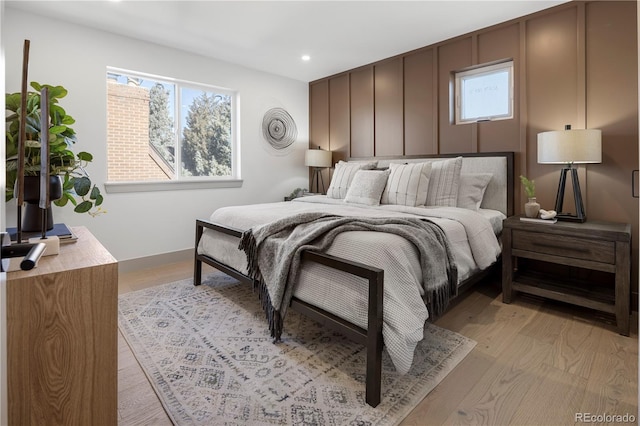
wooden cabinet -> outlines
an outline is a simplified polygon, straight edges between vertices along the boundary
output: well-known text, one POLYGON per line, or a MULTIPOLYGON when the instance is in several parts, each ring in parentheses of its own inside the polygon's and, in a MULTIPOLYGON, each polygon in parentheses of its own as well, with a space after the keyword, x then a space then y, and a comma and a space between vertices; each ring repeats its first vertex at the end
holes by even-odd
POLYGON ((515 292, 519 291, 615 314, 619 333, 629 336, 630 320, 630 256, 631 228, 629 224, 589 221, 583 223, 563 222, 559 221, 553 224, 543 224, 521 221, 519 217, 515 216, 504 220, 502 237, 503 247, 503 275, 502 279, 503 293, 503 302, 510 303, 515 292), (529 259, 554 265, 564 265, 568 267, 580 268, 586 271, 599 271, 613 275, 613 285, 594 283, 582 279, 564 276, 554 272, 549 268, 534 267, 526 268, 518 267, 517 258, 529 259))
POLYGON ((60 254, 41 258, 37 267, 32 270, 7 273, 7 348, 9 425, 117 425, 117 317, 118 271, 117 262, 85 227, 72 228, 78 237, 77 242, 61 245, 60 254))

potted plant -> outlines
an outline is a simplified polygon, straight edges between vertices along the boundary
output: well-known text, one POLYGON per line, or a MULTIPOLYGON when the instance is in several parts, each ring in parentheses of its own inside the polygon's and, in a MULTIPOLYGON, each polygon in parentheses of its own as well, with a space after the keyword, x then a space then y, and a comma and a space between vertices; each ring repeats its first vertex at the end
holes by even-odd
POLYGON ((526 177, 520 174, 520 179, 524 187, 528 200, 525 204, 525 216, 532 218, 536 218, 538 215, 540 209, 540 205, 537 201, 535 193, 535 180, 530 180, 526 177))
MULTIPOLYGON (((105 212, 100 206, 104 200, 99 189, 91 180, 84 167, 93 160, 93 156, 87 152, 74 153, 71 148, 76 141, 75 131, 70 127, 75 121, 58 103, 59 99, 64 98, 68 92, 63 86, 42 85, 33 81, 30 86, 37 91, 27 92, 25 158, 25 179, 39 181, 41 144, 40 139, 41 128, 40 92, 43 87, 47 87, 49 94, 49 107, 50 123, 48 131, 50 156, 49 161, 50 174, 54 185, 56 180, 60 182, 59 198, 53 202, 58 206, 64 206, 70 203, 74 206, 74 212, 87 213, 94 216, 105 212)), ((6 108, 8 112, 6 118, 6 202, 14 198, 14 187, 17 179, 18 161, 18 151, 21 92, 6 94, 6 108)), ((56 195, 54 189, 52 199, 56 195)))

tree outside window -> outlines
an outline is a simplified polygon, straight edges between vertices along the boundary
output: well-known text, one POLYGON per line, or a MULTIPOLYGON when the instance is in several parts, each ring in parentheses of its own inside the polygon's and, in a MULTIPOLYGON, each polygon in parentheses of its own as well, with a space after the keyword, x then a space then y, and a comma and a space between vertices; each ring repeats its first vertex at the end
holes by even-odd
POLYGON ((234 177, 233 157, 234 143, 234 113, 235 95, 232 91, 205 86, 158 79, 110 69, 107 74, 108 148, 108 181, 113 182, 155 181, 206 178, 221 179, 234 177))

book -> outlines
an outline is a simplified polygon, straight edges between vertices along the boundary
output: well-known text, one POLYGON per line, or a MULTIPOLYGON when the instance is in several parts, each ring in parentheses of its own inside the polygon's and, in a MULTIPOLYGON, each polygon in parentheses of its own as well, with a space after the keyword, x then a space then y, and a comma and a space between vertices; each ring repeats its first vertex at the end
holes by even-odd
MULTIPOLYGON (((46 232, 46 236, 58 236, 61 243, 74 241, 77 240, 77 236, 73 233, 67 225, 63 223, 56 223, 51 230, 46 232)), ((33 232, 28 232, 22 231, 22 239, 27 240, 34 237, 39 237, 43 234, 39 231, 33 232)), ((6 229, 10 236, 11 241, 17 241, 17 228, 11 227, 6 229)))
POLYGON ((551 224, 552 224, 557 222, 557 218, 546 219, 536 218, 520 217, 521 222, 522 221, 538 223, 551 224))

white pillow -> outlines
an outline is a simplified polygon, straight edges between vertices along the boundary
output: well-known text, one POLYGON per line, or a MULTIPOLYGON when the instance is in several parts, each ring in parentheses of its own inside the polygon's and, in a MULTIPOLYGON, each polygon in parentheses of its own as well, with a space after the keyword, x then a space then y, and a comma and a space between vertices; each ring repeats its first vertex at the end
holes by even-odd
POLYGON ((469 174, 461 174, 458 192, 457 207, 478 211, 482 202, 485 191, 493 175, 490 173, 471 173, 469 174))
POLYGON ((454 207, 457 205, 457 201, 460 173, 462 165, 462 156, 450 159, 432 162, 432 169, 427 196, 427 206, 447 206, 454 207))
POLYGON ((390 174, 381 199, 381 204, 391 204, 411 206, 421 206, 426 203, 432 164, 425 161, 425 163, 420 163, 404 164, 390 163, 389 168, 390 174))
POLYGON ((348 203, 353 203, 376 206, 380 204, 380 198, 387 182, 389 171, 359 170, 355 174, 346 194, 344 201, 348 203))
POLYGON ((376 167, 377 162, 349 162, 339 161, 335 166, 335 168, 330 185, 327 191, 327 197, 338 199, 342 199, 345 197, 350 184, 357 171, 363 169, 372 169, 376 167))

